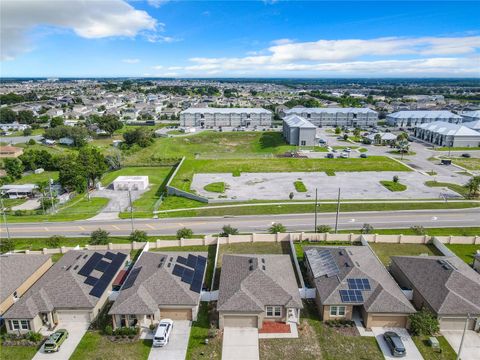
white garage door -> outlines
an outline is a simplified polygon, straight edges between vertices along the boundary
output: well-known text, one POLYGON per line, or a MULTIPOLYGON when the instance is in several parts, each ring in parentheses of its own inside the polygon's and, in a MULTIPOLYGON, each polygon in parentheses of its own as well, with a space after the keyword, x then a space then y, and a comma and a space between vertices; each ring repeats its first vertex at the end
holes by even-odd
POLYGON ((257 328, 258 326, 258 317, 256 316, 224 316, 224 327, 252 327, 257 328))
MULTIPOLYGON (((440 330, 464 330, 466 318, 442 318, 440 321, 440 330)), ((473 319, 468 322, 467 330, 473 330, 474 328, 475 321, 473 319)))
POLYGON ((69 323, 73 322, 90 323, 90 312, 68 312, 64 311, 66 312, 57 312, 58 319, 59 323, 69 323))

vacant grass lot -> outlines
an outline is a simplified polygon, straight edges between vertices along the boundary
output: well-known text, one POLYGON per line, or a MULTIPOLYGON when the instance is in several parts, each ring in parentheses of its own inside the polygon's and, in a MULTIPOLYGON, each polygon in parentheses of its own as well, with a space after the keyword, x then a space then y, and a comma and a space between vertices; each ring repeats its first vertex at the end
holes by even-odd
POLYGON ((446 339, 442 336, 437 336, 442 352, 441 353, 434 351, 428 343, 429 336, 412 336, 413 341, 419 350, 424 359, 425 360, 452 360, 456 359, 456 354, 446 339))
POLYGON ((385 266, 389 265, 391 261, 390 256, 414 256, 422 254, 435 255, 442 255, 436 248, 433 244, 400 244, 378 243, 370 243, 371 247, 385 266))
POLYGON ((42 173, 38 174, 34 174, 34 173, 24 176, 20 179, 15 181, 14 183, 17 184, 35 184, 39 182, 48 181, 51 179, 56 180, 58 180, 58 171, 45 171, 42 173))
POLYGON ((34 346, 2 346, 0 343, 0 360, 31 360, 37 352, 37 348, 34 346))
POLYGON ((360 158, 351 158, 343 159, 341 158, 329 159, 286 158, 282 159, 276 158, 267 160, 253 159, 211 160, 185 160, 171 184, 171 185, 185 191, 189 191, 192 178, 195 173, 231 173, 234 171, 254 173, 259 172, 315 172, 338 171, 356 172, 357 171, 410 171, 410 169, 400 163, 386 157, 378 156, 372 156, 366 159, 360 158))
MULTIPOLYGON (((473 245, 453 244, 444 244, 452 251, 466 263, 470 265, 472 265, 474 260, 474 257, 477 251, 480 251, 480 245, 473 245)), ((476 233, 480 235, 480 231, 476 233)))
POLYGON ((452 159, 454 164, 455 164, 470 170, 480 170, 480 158, 455 158, 453 159, 452 159))
POLYGON ((451 183, 440 182, 436 181, 427 181, 426 183, 425 181, 425 185, 429 187, 442 187, 447 188, 455 192, 464 197, 468 197, 470 195, 469 194, 468 190, 464 187, 460 185, 451 183))
POLYGON ((407 188, 407 186, 402 184, 398 182, 390 181, 380 181, 381 184, 390 191, 393 192, 398 192, 405 191, 407 188))
POLYGON ((149 190, 143 193, 141 197, 133 202, 134 214, 137 217, 151 217, 155 204, 160 197, 164 190, 169 177, 172 171, 172 167, 168 166, 163 167, 126 167, 119 170, 107 173, 102 179, 102 183, 106 184, 110 184, 119 176, 149 176, 149 190))
POLYGON ((133 359, 140 360, 147 360, 151 349, 152 340, 140 340, 130 343, 118 343, 110 341, 106 336, 102 336, 98 331, 88 331, 83 337, 69 360, 82 360, 86 359, 103 360, 129 360, 133 359))
MULTIPOLYGON (((191 217, 200 216, 251 215, 274 214, 314 213, 314 203, 307 203, 305 204, 293 204, 279 205, 275 204, 267 205, 257 205, 241 206, 237 207, 229 206, 218 208, 193 209, 171 212, 159 213, 158 217, 191 217)), ((362 203, 349 203, 341 204, 340 208, 340 212, 368 211, 384 211, 407 210, 434 209, 454 209, 478 207, 480 204, 472 202, 430 202, 402 203, 398 202, 382 203, 371 203, 366 202, 362 203)), ((321 204, 318 208, 318 212, 336 212, 336 204, 321 204)), ((204 203, 199 206, 205 206, 204 203)))

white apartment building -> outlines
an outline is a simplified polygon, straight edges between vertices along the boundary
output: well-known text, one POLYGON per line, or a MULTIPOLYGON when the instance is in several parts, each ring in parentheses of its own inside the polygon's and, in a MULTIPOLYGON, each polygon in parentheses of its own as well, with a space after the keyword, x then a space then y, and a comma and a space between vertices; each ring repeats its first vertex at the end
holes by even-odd
POLYGON ((444 110, 434 111, 418 110, 420 111, 401 111, 390 114, 386 116, 387 122, 390 126, 405 127, 414 127, 421 124, 430 123, 438 121, 452 123, 456 124, 462 122, 462 117, 453 113, 449 111, 444 110))
POLYGON ((180 125, 184 127, 250 127, 261 126, 270 127, 272 123, 272 112, 262 108, 190 108, 180 113, 180 125))
POLYGON ((378 120, 378 113, 368 108, 306 108, 301 107, 297 108, 294 108, 284 111, 285 117, 292 115, 301 116, 316 126, 320 127, 325 126, 346 126, 350 127, 363 126, 372 126, 377 124, 378 120))

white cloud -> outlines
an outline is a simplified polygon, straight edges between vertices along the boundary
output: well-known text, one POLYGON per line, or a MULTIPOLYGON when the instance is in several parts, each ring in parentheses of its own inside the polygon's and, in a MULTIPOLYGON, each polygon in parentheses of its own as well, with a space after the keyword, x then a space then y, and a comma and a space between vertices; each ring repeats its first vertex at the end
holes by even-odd
POLYGON ((140 59, 135 58, 131 59, 127 58, 128 59, 122 59, 122 62, 129 64, 135 64, 140 62, 140 59))
POLYGON ((27 0, 1 0, 2 21, 1 26, 2 60, 10 60, 19 54, 31 50, 33 46, 29 43, 28 32, 39 26, 51 26, 73 30, 78 36, 90 39, 117 36, 133 37, 145 30, 154 33, 158 30, 158 22, 146 12, 141 10, 137 10, 123 0, 100 0, 93 2, 78 0, 63 0, 49 1, 27 0))
POLYGON ((147 40, 152 43, 170 43, 179 41, 182 39, 173 38, 175 37, 166 36, 156 33, 148 33, 150 34, 145 34, 147 40))
POLYGON ((161 65, 158 65, 151 67, 156 70, 164 69, 163 68, 163 66, 161 65))
POLYGON ((158 8, 166 3, 167 3, 171 0, 147 0, 147 3, 151 6, 157 8, 158 8))

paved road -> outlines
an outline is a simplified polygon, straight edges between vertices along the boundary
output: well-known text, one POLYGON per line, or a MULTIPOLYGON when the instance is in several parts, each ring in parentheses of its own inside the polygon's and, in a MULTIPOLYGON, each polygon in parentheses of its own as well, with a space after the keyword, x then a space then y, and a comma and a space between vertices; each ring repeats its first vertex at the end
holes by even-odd
MULTIPOLYGON (((134 225, 136 229, 144 230, 150 235, 168 235, 175 234, 178 229, 184 227, 191 228, 196 234, 207 234, 218 233, 224 224, 230 224, 241 232, 265 232, 276 221, 286 226, 289 231, 312 231, 314 224, 314 214, 292 214, 290 215, 266 215, 223 217, 174 218, 162 219, 134 219, 134 225)), ((387 211, 383 212, 360 212, 340 213, 339 222, 339 230, 358 229, 365 223, 369 223, 375 228, 408 228, 414 225, 429 227, 471 227, 480 225, 480 208, 472 208, 468 209, 448 210, 387 211)), ((90 221, 86 220, 70 222, 55 222, 10 224, 9 229, 12 237, 48 237, 55 234, 73 237, 78 236, 89 236, 92 231, 99 228, 105 229, 113 235, 128 235, 131 231, 131 225, 130 220, 122 220, 106 220, 90 221)), ((327 224, 333 227, 335 220, 335 213, 320 213, 318 217, 318 224, 327 224)), ((2 223, 0 231, 0 236, 6 236, 5 227, 2 223)))

